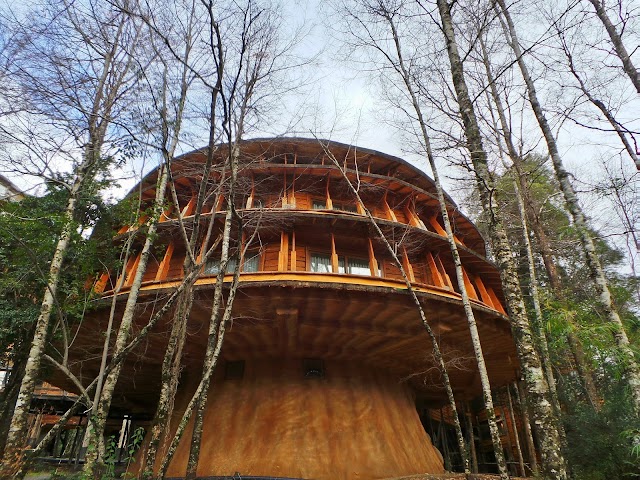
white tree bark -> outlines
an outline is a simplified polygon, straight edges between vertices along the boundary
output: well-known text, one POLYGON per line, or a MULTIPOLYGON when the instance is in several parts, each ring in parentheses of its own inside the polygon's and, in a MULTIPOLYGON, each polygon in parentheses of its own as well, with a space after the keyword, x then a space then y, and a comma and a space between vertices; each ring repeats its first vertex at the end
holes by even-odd
POLYGON ((595 248, 594 242, 588 227, 587 221, 581 208, 577 196, 561 158, 555 137, 545 116, 537 95, 534 83, 527 68, 513 22, 504 0, 496 0, 506 21, 505 34, 510 45, 514 52, 523 78, 527 86, 529 102, 545 139, 554 168, 555 174, 564 197, 566 205, 575 225, 586 261, 598 294, 598 300, 606 315, 607 320, 612 326, 613 334, 624 370, 629 391, 632 397, 636 415, 640 415, 640 369, 636 360, 623 324, 614 306, 606 277, 595 248))
POLYGON ((519 358, 524 375, 540 442, 540 450, 543 462, 543 470, 546 478, 563 480, 567 478, 567 470, 560 446, 560 439, 552 406, 549 401, 549 390, 534 343, 518 279, 518 275, 507 235, 492 198, 495 190, 487 163, 487 155, 483 145, 481 133, 466 82, 463 65, 458 49, 449 3, 445 0, 437 0, 437 4, 450 63, 453 85, 456 93, 468 148, 476 176, 477 188, 485 212, 489 218, 492 249, 499 267, 519 358))

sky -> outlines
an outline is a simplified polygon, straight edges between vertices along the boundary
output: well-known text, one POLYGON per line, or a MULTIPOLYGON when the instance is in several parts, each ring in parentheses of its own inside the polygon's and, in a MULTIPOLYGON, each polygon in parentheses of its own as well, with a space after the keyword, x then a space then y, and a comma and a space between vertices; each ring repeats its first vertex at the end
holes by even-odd
MULTIPOLYGON (((377 76, 358 65, 341 60, 340 39, 332 27, 339 19, 332 15, 329 3, 317 0, 284 1, 285 28, 292 30, 302 24, 309 32, 297 47, 297 53, 305 57, 314 57, 314 62, 299 73, 307 79, 305 87, 296 95, 282 99, 284 112, 299 112, 301 103, 305 106, 306 115, 290 131, 285 128, 286 122, 273 122, 266 128, 251 132, 250 136, 258 137, 283 134, 307 137, 318 136, 383 152, 405 158, 432 176, 423 157, 412 153, 401 132, 389 125, 390 107, 382 101, 377 76)), ((640 180, 630 159, 619 156, 620 148, 617 138, 613 135, 583 128, 570 120, 555 126, 563 161, 574 177, 574 182, 581 195, 583 206, 596 225, 620 246, 626 247, 618 233, 623 230, 610 202, 600 195, 587 192, 605 178, 603 165, 620 177, 626 179, 624 193, 628 202, 634 203, 634 196, 640 195, 640 180)), ((619 81, 609 87, 621 90, 612 93, 620 118, 633 129, 640 130, 640 100, 638 95, 619 81)), ((439 159, 439 167, 447 192, 464 208, 463 201, 468 189, 468 180, 461 180, 462 172, 444 159, 439 159)), ((538 41, 548 33, 548 21, 542 11, 533 11, 537 7, 532 3, 528 12, 520 12, 536 19, 523 32, 523 43, 538 41)), ((540 153, 546 153, 532 118, 526 115, 521 119, 521 128, 528 136, 530 146, 540 153)), ((111 192, 114 198, 122 197, 140 178, 124 171, 120 188, 111 192)), ((549 86, 547 98, 552 99, 558 89, 564 88, 556 78, 539 77, 537 81, 549 86)), ((15 176, 11 180, 24 189, 30 187, 32 180, 15 176)), ((640 221, 640 206, 631 212, 633 222, 640 221)), ((605 38, 594 40, 594 45, 604 48, 605 38)), ((555 105, 546 105, 552 120, 555 105)), ((577 115, 578 121, 590 122, 588 118, 577 115)), ((578 105, 575 110, 580 113, 585 105, 578 105)), ((562 9, 562 2, 558 2, 553 8, 562 9)), ((629 37, 633 43, 638 39, 638 35, 629 37)), ((632 248, 629 255, 638 257, 632 248)), ((149 163, 146 170, 155 166, 149 163)), ((203 134, 202 145, 207 140, 203 134)), ((603 55, 601 50, 595 57, 603 55)), ((616 62, 609 57, 607 61, 616 62)))

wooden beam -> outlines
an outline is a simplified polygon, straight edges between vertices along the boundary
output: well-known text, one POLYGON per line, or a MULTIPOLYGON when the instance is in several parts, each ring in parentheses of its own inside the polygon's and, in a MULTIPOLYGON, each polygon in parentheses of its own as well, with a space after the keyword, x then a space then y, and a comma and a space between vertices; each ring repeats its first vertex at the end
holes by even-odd
POLYGON ((406 249, 403 245, 402 250, 402 264, 407 276, 411 283, 415 283, 415 277, 413 269, 408 257, 406 250, 406 249))
POLYGON ((283 231, 281 234, 281 238, 279 255, 278 266, 278 271, 286 271, 287 269, 288 254, 289 246, 289 237, 287 233, 283 231))
POLYGON ((450 277, 447 273, 441 260, 439 256, 435 256, 436 265, 438 266, 438 270, 440 271, 442 275, 446 285, 449 289, 454 290, 454 288, 450 277))
POLYGON ((339 263, 338 256, 336 252, 335 243, 335 238, 333 233, 331 233, 331 259, 332 269, 333 273, 339 273, 339 263))
POLYGON ((330 178, 328 175, 326 178, 326 209, 333 209, 333 206, 329 190, 330 182, 330 178))
POLYGON ((371 272, 371 276, 375 277, 379 276, 379 268, 378 263, 376 259, 371 238, 368 238, 368 249, 369 263, 369 267, 371 272))
POLYGON ((480 297, 483 303, 484 303, 492 308, 496 309, 495 304, 494 306, 493 300, 489 294, 480 276, 474 275, 473 279, 475 283, 480 294, 480 297))
POLYGON ((195 209, 196 200, 196 196, 194 193, 191 198, 187 204, 184 208, 181 213, 182 217, 187 217, 193 214, 194 209, 195 209))
POLYGON ((435 260, 433 256, 430 252, 427 252, 426 257, 427 262, 427 266, 430 271, 436 287, 446 288, 446 284, 444 279, 436 264, 435 260))
POLYGON ((291 235, 292 239, 291 245, 290 264, 290 270, 295 272, 297 269, 297 264, 296 266, 297 261, 296 242, 295 231, 293 231, 291 235))
POLYGON ((469 278, 469 276, 466 271, 464 267, 460 267, 462 268, 464 282, 467 293, 469 297, 475 300, 479 300, 478 294, 477 293, 472 283, 469 278))
POLYGON ((155 281, 160 281, 166 279, 169 268, 175 245, 174 246, 174 241, 171 241, 168 246, 164 256, 159 266, 155 277, 155 281))
POLYGON ((126 274, 127 274, 125 286, 131 286, 133 282, 139 262, 140 262, 142 252, 140 252, 135 259, 135 260, 131 268, 126 274))
POLYGON ((506 312, 503 307, 495 292, 491 287, 487 287, 487 291, 492 300, 494 309, 506 315, 506 312))
POLYGON ((385 193, 383 199, 383 204, 384 206, 389 219, 395 222, 398 222, 396 215, 390 207, 387 201, 387 195, 388 191, 385 191, 385 193))

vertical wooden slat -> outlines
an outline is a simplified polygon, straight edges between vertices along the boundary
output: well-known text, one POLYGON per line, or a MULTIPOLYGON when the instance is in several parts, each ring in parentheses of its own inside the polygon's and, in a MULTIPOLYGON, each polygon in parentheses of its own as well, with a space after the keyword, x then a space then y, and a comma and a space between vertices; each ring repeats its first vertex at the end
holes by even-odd
POLYGON ((163 258, 159 266, 155 277, 155 281, 159 281, 163 280, 167 277, 167 273, 168 273, 171 260, 174 250, 174 246, 175 246, 173 241, 171 241, 168 246, 163 258))
POLYGON ((296 264, 297 262, 296 243, 295 231, 293 231, 291 235, 292 240, 291 241, 290 267, 290 270, 295 272, 297 270, 297 266, 296 264))
POLYGON ((281 241, 279 255, 278 260, 279 258, 278 265, 278 271, 286 271, 287 269, 289 238, 288 234, 285 232, 281 232, 281 241))
POLYGON ((338 256, 336 252, 335 243, 335 238, 333 233, 331 233, 331 259, 332 269, 333 273, 338 273, 339 271, 339 267, 338 256))
POLYGON ((379 269, 377 260, 376 260, 372 242, 371 238, 369 238, 368 241, 368 247, 369 265, 371 273, 371 276, 378 276, 379 274, 379 269))

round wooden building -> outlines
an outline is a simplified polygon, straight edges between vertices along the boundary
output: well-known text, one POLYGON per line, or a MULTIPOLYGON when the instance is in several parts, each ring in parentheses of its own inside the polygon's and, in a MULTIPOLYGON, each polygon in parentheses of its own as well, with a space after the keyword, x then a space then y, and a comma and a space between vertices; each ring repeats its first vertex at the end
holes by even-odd
MULTIPOLYGON (((446 405, 446 395, 432 353, 432 346, 398 269, 342 175, 317 139, 279 138, 246 141, 240 144, 240 170, 234 204, 238 215, 255 231, 240 269, 238 290, 219 362, 208 394, 198 477, 240 475, 305 479, 380 479, 444 471, 443 460, 424 428, 416 405, 446 405)), ((397 253, 424 308, 448 364, 454 392, 460 401, 480 395, 480 382, 433 183, 423 172, 401 159, 370 150, 332 142, 327 147, 358 188, 362 200, 397 253)), ((492 386, 504 385, 515 378, 517 362, 496 267, 485 258, 485 243, 475 226, 448 200, 465 274, 465 283, 473 303, 492 386)), ((192 213, 206 149, 181 156, 172 166, 179 206, 167 195, 168 208, 162 216, 153 259, 144 274, 139 321, 141 325, 153 312, 153 304, 180 282, 186 248, 177 228, 177 210, 187 222, 192 213)), ((170 326, 170 315, 127 362, 114 399, 114 409, 153 416, 160 383, 162 361, 170 326)), ((183 368, 174 416, 179 418, 200 379, 212 299, 212 291, 220 265, 215 253, 203 268, 195 284, 195 297, 189 320, 183 368)), ((188 430, 170 465, 167 477, 184 477, 189 450, 188 430)), ((118 294, 118 308, 123 308, 138 261, 134 255, 126 267, 127 279, 118 294)), ((139 187, 144 200, 152 200, 158 171, 150 173, 139 187)), ((99 287, 104 297, 112 297, 115 280, 104 277, 99 287)), ((224 208, 224 201, 206 204, 204 217, 224 208)), ((86 360, 85 372, 96 372, 98 362, 86 360)), ((86 339, 86 349, 102 347, 86 339)), ((124 225, 120 237, 136 228, 124 225)))

